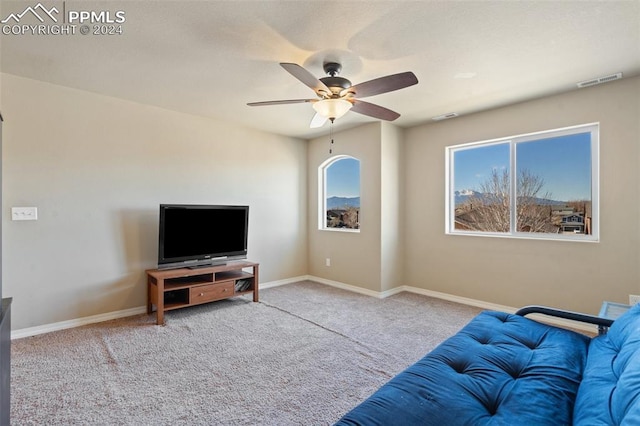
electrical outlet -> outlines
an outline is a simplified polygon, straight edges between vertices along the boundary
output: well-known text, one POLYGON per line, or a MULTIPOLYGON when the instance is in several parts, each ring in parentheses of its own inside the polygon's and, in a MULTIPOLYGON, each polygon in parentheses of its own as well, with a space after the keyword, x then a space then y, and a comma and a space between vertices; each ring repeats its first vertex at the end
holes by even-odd
POLYGON ((11 212, 12 216, 11 217, 13 221, 24 220, 37 220, 37 207, 12 207, 11 212))
POLYGON ((640 295, 631 295, 630 293, 629 298, 629 303, 630 305, 634 305, 640 303, 640 295))
POLYGON ((330 258, 326 258, 325 265, 326 267, 330 267, 331 265, 331 260, 330 258))

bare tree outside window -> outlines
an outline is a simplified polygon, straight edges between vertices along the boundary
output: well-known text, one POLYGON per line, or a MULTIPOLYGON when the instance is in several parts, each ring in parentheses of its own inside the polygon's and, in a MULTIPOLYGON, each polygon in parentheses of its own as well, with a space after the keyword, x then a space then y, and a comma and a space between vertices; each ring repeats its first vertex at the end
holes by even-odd
POLYGON ((524 169, 519 172, 517 183, 516 224, 518 232, 557 233, 558 229, 552 224, 552 211, 550 205, 550 201, 553 195, 549 192, 542 192, 545 182, 543 178, 533 174, 528 169, 524 169))
POLYGON ((494 169, 488 179, 481 183, 479 192, 474 192, 457 210, 457 214, 464 222, 465 227, 470 230, 489 232, 509 232, 510 228, 510 182, 508 170, 499 171, 494 169))
MULTIPOLYGON (((494 169, 488 179, 481 183, 480 191, 469 197, 458 209, 461 214, 465 214, 473 219, 467 222, 467 226, 472 230, 488 232, 509 232, 511 220, 510 207, 510 175, 508 170, 499 171, 494 169)), ((525 169, 520 171, 517 182, 517 210, 516 221, 518 232, 549 232, 551 228, 551 211, 549 206, 544 206, 544 200, 550 199, 551 195, 547 192, 540 196, 544 184, 544 180, 525 169)))

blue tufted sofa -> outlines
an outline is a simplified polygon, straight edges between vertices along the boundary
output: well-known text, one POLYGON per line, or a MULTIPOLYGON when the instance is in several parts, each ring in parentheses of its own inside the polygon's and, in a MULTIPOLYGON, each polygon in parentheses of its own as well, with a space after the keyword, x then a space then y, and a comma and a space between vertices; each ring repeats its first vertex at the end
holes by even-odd
POLYGON ((527 307, 514 314, 489 311, 482 312, 462 329, 420 360, 393 378, 362 403, 343 416, 335 425, 427 425, 447 426, 464 425, 590 425, 640 425, 640 305, 636 305, 614 322, 598 317, 540 307, 527 307), (536 312, 589 322, 604 327, 611 325, 608 333, 591 338, 583 334, 541 323, 524 316, 536 312))

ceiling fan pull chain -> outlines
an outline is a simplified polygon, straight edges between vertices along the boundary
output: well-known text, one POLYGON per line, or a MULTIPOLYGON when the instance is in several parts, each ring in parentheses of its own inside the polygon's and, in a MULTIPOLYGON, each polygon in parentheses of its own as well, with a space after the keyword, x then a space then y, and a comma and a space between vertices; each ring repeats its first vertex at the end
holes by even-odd
POLYGON ((329 154, 332 154, 332 150, 334 142, 333 135, 333 119, 330 119, 330 143, 329 154))

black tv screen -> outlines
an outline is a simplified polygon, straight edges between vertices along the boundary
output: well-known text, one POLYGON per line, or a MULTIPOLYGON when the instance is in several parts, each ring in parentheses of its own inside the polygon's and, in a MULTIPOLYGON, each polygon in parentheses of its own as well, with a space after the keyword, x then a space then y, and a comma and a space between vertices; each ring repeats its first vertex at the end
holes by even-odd
POLYGON ((249 206, 214 205, 160 204, 159 223, 158 268, 163 269, 172 268, 204 266, 224 263, 228 260, 245 259, 247 252, 248 220, 249 206))

